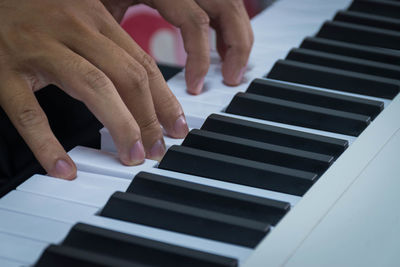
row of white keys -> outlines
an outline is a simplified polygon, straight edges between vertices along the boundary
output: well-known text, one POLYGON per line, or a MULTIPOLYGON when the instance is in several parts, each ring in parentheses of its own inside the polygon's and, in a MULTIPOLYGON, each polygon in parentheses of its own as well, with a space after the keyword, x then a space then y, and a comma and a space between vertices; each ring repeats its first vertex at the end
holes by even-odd
POLYGON ((17 191, 13 191, 5 197, 0 200, 0 208, 9 219, 9 223, 4 223, 0 224, 2 227, 0 233, 0 248, 10 242, 14 244, 0 256, 11 255, 9 259, 17 259, 18 251, 18 244, 22 243, 26 244, 24 252, 25 257, 22 261, 32 263, 38 259, 49 242, 56 243, 60 241, 67 233, 68 226, 60 226, 60 221, 70 226, 78 222, 82 222, 113 230, 173 244, 226 256, 238 258, 242 261, 246 259, 251 253, 251 249, 206 239, 173 232, 137 224, 120 221, 95 215, 98 210, 81 204, 73 203, 57 199, 55 195, 46 197, 32 193, 17 191), (43 222, 35 234, 29 232, 29 220, 37 224, 43 222), (27 219, 18 225, 12 225, 13 219, 27 219), (39 235, 47 229, 44 227, 50 227, 46 230, 50 232, 43 237, 39 235), (17 203, 17 199, 22 203, 17 203))
POLYGON ((5 267, 22 267, 20 266, 24 264, 15 260, 12 260, 5 258, 0 257, 0 266, 5 267))
POLYGON ((147 160, 142 164, 138 166, 128 166, 122 165, 115 153, 102 150, 103 151, 99 151, 95 149, 78 146, 67 153, 73 159, 77 166, 78 170, 85 172, 95 173, 107 176, 117 177, 126 179, 130 180, 139 172, 151 168, 157 164, 157 161, 147 160))
POLYGON ((71 225, 81 219, 91 216, 99 209, 79 204, 51 198, 31 193, 19 191, 13 191, 0 199, 0 211, 3 216, 0 225, 0 257, 30 265, 36 261, 50 242, 59 242, 67 233, 71 225))
POLYGON ((9 193, 0 199, 0 208, 3 209, 46 218, 66 223, 74 223, 86 217, 89 217, 97 212, 98 208, 81 204, 74 202, 69 202, 64 200, 53 198, 49 202, 49 197, 33 193, 15 190, 9 193))
POLYGON ((11 266, 15 266, 29 265, 34 263, 38 259, 40 255, 48 245, 48 243, 32 240, 0 232, 0 259, 8 260, 11 266))
POLYGON ((61 242, 70 230, 71 224, 32 215, 25 214, 17 211, 7 210, 0 208, 0 234, 0 266, 21 266, 21 263, 26 264, 31 264, 36 261, 48 244, 61 242), (2 257, 9 259, 12 262, 1 262, 2 257))
MULTIPOLYGON (((185 115, 186 119, 189 129, 196 128, 200 128, 203 123, 205 118, 211 114, 222 111, 223 107, 211 104, 202 103, 188 100, 180 101, 182 107, 185 111, 185 115)), ((105 151, 112 152, 117 152, 114 142, 107 128, 100 129, 101 139, 101 149, 105 151)), ((180 145, 184 139, 175 139, 164 135, 165 144, 167 149, 173 145, 180 145)))
POLYGON ((74 202, 98 208, 100 208, 104 206, 108 200, 110 195, 117 191, 125 191, 129 185, 131 181, 126 179, 101 175, 101 174, 78 171, 76 179, 70 181, 59 179, 55 179, 51 177, 42 175, 35 175, 19 186, 17 190, 25 192, 29 192, 41 195, 59 199, 74 203, 74 202))
MULTIPOLYGON (((101 140, 101 150, 104 151, 108 152, 117 153, 117 149, 111 135, 108 130, 107 128, 103 128, 100 130, 101 140)), ((174 145, 180 145, 183 141, 183 139, 178 139, 170 137, 166 135, 163 136, 166 148, 167 149, 174 145)), ((196 120, 201 122, 202 121, 200 118, 196 118, 196 120)), ((191 128, 188 129, 191 130, 191 128)))
POLYGON ((20 211, 12 210, 13 209, 7 210, 0 207, 0 215, 2 219, 0 221, 0 232, 25 238, 48 243, 52 242, 57 243, 62 241, 70 229, 72 223, 68 222, 63 222, 30 214, 21 213, 20 211))
MULTIPOLYGON (((182 173, 164 170, 153 167, 154 168, 144 168, 140 170, 182 180, 196 183, 238 192, 261 197, 274 199, 289 202, 293 207, 300 199, 300 197, 277 192, 255 188, 231 183, 185 174, 182 173)), ((99 150, 78 146, 69 152, 69 154, 76 163, 79 169, 81 167, 87 171, 98 172, 96 165, 93 162, 90 167, 86 166, 87 157, 75 156, 78 155, 85 155, 99 153, 104 157, 108 155, 111 159, 115 156, 110 153, 104 153, 99 150)), ((106 158, 104 158, 104 163, 99 163, 99 167, 103 169, 108 169, 108 173, 123 173, 128 167, 121 164, 108 164, 106 158)), ((49 192, 49 194, 55 190, 54 188, 47 190, 41 190, 41 187, 46 187, 46 184, 43 180, 43 184, 35 186, 35 190, 43 192, 44 191, 49 192)), ((71 198, 78 199, 79 195, 71 189, 71 198)), ((25 184, 29 186, 29 180, 18 188, 26 188, 25 184)), ((75 183, 79 188, 79 174, 75 183)), ((54 192, 54 196, 66 194, 61 192, 60 193, 54 192)), ((58 190, 62 191, 63 187, 60 185, 58 190)), ((132 176, 136 175, 138 171, 136 171, 132 176)), ((78 190, 83 192, 86 190, 78 190)), ((85 175, 91 175, 86 173, 85 173, 85 175)), ((72 185, 71 188, 75 188, 72 185)))

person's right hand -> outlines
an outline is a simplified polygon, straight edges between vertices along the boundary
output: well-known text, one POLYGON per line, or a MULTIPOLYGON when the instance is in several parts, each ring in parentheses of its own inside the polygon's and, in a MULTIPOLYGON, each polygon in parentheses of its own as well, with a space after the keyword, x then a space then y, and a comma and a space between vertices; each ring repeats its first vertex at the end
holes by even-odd
POLYGON ((33 92, 50 84, 55 84, 71 96, 83 102, 109 130, 117 147, 120 159, 125 165, 134 165, 142 162, 145 157, 159 160, 166 151, 159 122, 170 136, 178 138, 184 137, 188 131, 182 108, 170 90, 153 60, 124 32, 100 1, 92 0, 31 0, 27 1, 1 0, 0 6, 0 105, 5 111, 40 163, 51 176, 68 179, 73 179, 76 175, 76 167, 50 129, 47 118, 37 101, 33 92))

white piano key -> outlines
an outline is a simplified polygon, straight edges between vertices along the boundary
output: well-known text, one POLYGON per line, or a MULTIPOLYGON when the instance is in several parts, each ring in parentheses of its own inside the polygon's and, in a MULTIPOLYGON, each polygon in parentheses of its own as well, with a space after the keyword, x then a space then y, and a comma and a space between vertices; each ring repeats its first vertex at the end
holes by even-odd
POLYGON ((195 101, 195 99, 190 100, 184 99, 179 100, 179 101, 183 109, 189 128, 200 128, 202 124, 203 119, 207 117, 212 113, 218 112, 222 110, 222 108, 218 106, 206 103, 195 101))
POLYGON ((290 203, 293 207, 299 200, 300 202, 301 197, 296 196, 282 193, 273 191, 256 188, 237 184, 220 181, 203 177, 196 176, 160 169, 154 168, 147 171, 154 174, 163 175, 169 177, 181 180, 187 181, 219 188, 237 192, 243 193, 260 197, 284 201, 290 203))
POLYGON ((0 233, 0 258, 2 258, 20 262, 20 265, 25 264, 32 264, 36 262, 44 250, 48 245, 48 243, 36 241, 19 237, 4 233, 0 233))
POLYGON ((71 228, 71 224, 35 216, 7 210, 3 209, 0 209, 0 232, 10 234, 21 237, 49 243, 58 243, 62 241, 71 228))
POLYGON ((302 14, 305 13, 305 17, 311 13, 316 13, 327 18, 331 18, 339 9, 343 9, 347 7, 351 2, 351 0, 337 0, 333 1, 317 0, 300 0, 302 1, 294 0, 286 0, 281 2, 280 6, 280 11, 286 9, 294 11, 293 16, 298 20, 302 20, 302 17, 299 18, 299 15, 295 16, 298 12, 302 14))
POLYGON ((12 191, 2 198, 0 200, 0 208, 8 210, 50 219, 68 223, 75 223, 79 220, 97 213, 98 209, 93 207, 52 198, 46 197, 31 193, 19 191, 12 191))
MULTIPOLYGON (((117 150, 113 140, 107 128, 103 128, 100 130, 101 136, 101 150, 104 151, 115 153, 117 153, 117 150)), ((166 148, 167 149, 173 145, 180 145, 183 141, 185 139, 179 139, 173 138, 165 135, 163 136, 166 148)))
MULTIPOLYGON (((236 91, 227 92, 219 91, 213 89, 216 89, 210 86, 210 81, 206 78, 206 79, 202 93, 199 95, 194 96, 186 92, 186 84, 184 74, 184 72, 180 72, 170 80, 169 79, 168 84, 172 91, 179 101, 190 100, 207 104, 218 106, 222 109, 228 103, 229 103, 236 91)), ((220 76, 219 80, 222 85, 222 76, 220 76)))
POLYGON ((110 176, 128 179, 130 180, 139 172, 151 168, 157 164, 157 162, 152 160, 145 160, 145 162, 140 165, 134 166, 126 166, 121 163, 118 158, 116 154, 110 152, 93 149, 80 146, 77 146, 68 153, 77 165, 78 170, 86 172, 95 173, 110 176))
POLYGON ((126 222, 105 217, 97 216, 92 216, 81 221, 84 223, 120 232, 163 242, 207 252, 224 256, 236 258, 242 262, 250 256, 252 249, 211 240, 192 236, 174 232, 155 228, 133 223, 126 222))
POLYGON ((76 179, 71 181, 53 178, 48 176, 38 175, 34 175, 18 187, 17 190, 21 191, 28 192, 50 197, 78 203, 95 207, 100 207, 104 206, 110 196, 116 191, 125 191, 130 184, 130 180, 85 172, 78 171, 76 179))
POLYGON ((165 146, 166 144, 166 149, 168 149, 173 145, 181 145, 184 139, 178 139, 167 136, 164 136, 165 146))
POLYGON ((100 129, 101 141, 101 150, 105 152, 108 152, 117 153, 117 150, 114 142, 107 128, 103 127, 105 128, 100 129))
POLYGON ((0 266, 5 267, 18 267, 22 266, 22 263, 20 262, 15 261, 3 258, 0 257, 0 266))

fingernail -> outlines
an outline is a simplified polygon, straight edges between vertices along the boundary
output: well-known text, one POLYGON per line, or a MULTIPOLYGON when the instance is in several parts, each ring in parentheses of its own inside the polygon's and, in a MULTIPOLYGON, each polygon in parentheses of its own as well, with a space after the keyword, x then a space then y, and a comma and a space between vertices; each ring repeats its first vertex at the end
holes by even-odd
POLYGON ((236 84, 240 84, 241 83, 245 72, 247 68, 247 66, 246 66, 242 68, 239 72, 236 79, 236 84))
POLYGON ((153 146, 151 149, 148 157, 154 160, 161 161, 164 155, 166 150, 165 145, 163 141, 164 140, 158 140, 153 146))
POLYGON ((57 161, 55 165, 55 175, 59 176, 63 178, 68 178, 74 170, 72 165, 67 162, 67 161, 61 159, 57 161))
POLYGON ((145 153, 143 145, 141 141, 137 141, 131 149, 130 152, 130 160, 135 164, 139 164, 143 162, 145 157, 145 153))
POLYGON ((188 126, 184 116, 182 114, 176 121, 174 125, 174 127, 175 137, 179 137, 182 138, 186 136, 188 132, 188 126))
POLYGON ((190 93, 197 95, 200 94, 202 90, 204 85, 204 80, 206 79, 202 78, 193 83, 193 87, 191 88, 193 88, 190 93))

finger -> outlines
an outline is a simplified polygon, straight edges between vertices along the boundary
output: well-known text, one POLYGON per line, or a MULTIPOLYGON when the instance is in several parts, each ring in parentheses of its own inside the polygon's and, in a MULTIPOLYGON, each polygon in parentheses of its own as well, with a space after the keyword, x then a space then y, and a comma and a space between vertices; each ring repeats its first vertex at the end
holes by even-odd
POLYGON ((67 42, 67 46, 77 53, 83 56, 104 73, 111 80, 122 99, 140 127, 141 135, 147 157, 156 160, 161 160, 165 152, 165 147, 163 139, 162 130, 156 114, 149 85, 147 73, 143 66, 140 64, 125 51, 109 39, 99 33, 89 32, 84 37, 77 40, 71 39, 67 42))
MULTIPOLYGON (((145 155, 139 127, 132 115, 124 103, 110 79, 100 70, 84 58, 64 46, 60 44, 46 44, 47 56, 37 63, 50 82, 56 84, 70 95, 84 102, 89 109, 103 124, 110 132, 116 145, 120 159, 125 165, 135 165, 143 162, 145 155)), ((101 55, 108 54, 103 51, 101 55)))
MULTIPOLYGON (((116 23, 108 23, 102 25, 101 32, 108 38, 125 51, 133 58, 143 66, 147 74, 150 89, 156 113, 159 121, 166 131, 168 135, 177 138, 184 138, 188 132, 188 127, 181 106, 174 95, 169 88, 155 62, 153 58, 152 58, 140 48, 126 32, 122 30, 120 26, 116 23)), ((95 47, 88 49, 88 52, 95 51, 95 47)))
POLYGON ((222 72, 224 78, 224 82, 229 85, 238 85, 241 81, 245 72, 253 41, 253 34, 251 28, 250 21, 242 1, 240 0, 232 0, 217 3, 213 5, 201 5, 202 1, 199 1, 201 7, 205 9, 213 21, 217 31, 217 47, 222 59, 223 59, 222 72))
MULTIPOLYGON (((211 26, 215 29, 216 37, 216 45, 218 53, 219 54, 222 61, 224 61, 226 52, 227 51, 227 47, 222 37, 222 32, 220 28, 216 23, 215 26, 211 26)), ((213 24, 214 23, 210 24, 213 25, 213 24)))
POLYGON ((169 1, 153 1, 153 5, 167 21, 180 29, 183 37, 185 51, 187 52, 187 60, 185 70, 185 77, 189 93, 194 94, 199 94, 201 91, 204 84, 204 78, 208 71, 210 63, 209 52, 209 42, 208 38, 209 30, 209 18, 205 12, 198 6, 194 0, 171 0, 169 1))
POLYGON ((76 166, 54 135, 50 128, 47 118, 36 99, 34 94, 27 81, 15 74, 8 73, 7 75, 0 75, 0 85, 1 89, 0 100, 0 104, 5 111, 15 127, 27 144, 41 165, 47 172, 51 176, 71 180, 76 177, 76 166))

